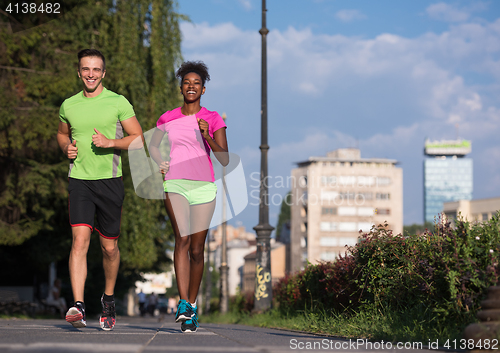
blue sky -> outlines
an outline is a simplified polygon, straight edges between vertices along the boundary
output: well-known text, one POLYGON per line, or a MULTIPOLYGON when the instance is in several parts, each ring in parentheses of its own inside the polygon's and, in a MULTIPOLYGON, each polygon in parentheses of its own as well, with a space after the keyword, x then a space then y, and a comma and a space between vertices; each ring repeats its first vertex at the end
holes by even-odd
MULTIPOLYGON (((468 156, 474 159, 474 198, 500 197, 500 1, 428 1, 374 0, 352 1, 320 0, 267 0, 268 64, 269 173, 271 180, 270 196, 277 202, 289 189, 273 182, 288 177, 296 162, 342 147, 360 147, 362 157, 379 157, 399 160, 404 176, 404 224, 423 223, 423 145, 426 137, 433 139, 453 139, 457 136, 472 140, 472 153, 468 156)), ((258 209, 254 198, 256 185, 251 176, 260 169, 260 118, 261 38, 258 31, 261 27, 261 0, 179 0, 179 11, 192 19, 181 24, 183 36, 182 48, 184 60, 203 60, 210 68, 211 79, 201 103, 209 109, 227 113, 228 139, 231 152, 240 155, 247 177, 250 205, 229 223, 244 226, 249 230, 258 223, 258 209)), ((280 205, 272 202, 270 208, 270 224, 276 225, 280 205)))

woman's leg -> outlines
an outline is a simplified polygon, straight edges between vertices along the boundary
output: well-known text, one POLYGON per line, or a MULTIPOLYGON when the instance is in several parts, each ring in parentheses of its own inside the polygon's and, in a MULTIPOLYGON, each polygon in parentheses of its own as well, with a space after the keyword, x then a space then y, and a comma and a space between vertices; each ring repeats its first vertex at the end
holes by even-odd
POLYGON ((188 300, 190 281, 190 261, 189 250, 191 241, 191 237, 188 235, 190 227, 189 228, 190 213, 189 204, 185 197, 174 193, 165 193, 166 197, 164 201, 166 210, 174 232, 175 237, 174 260, 174 266, 180 299, 188 300))
POLYGON ((197 297, 203 274, 204 266, 204 250, 206 235, 207 235, 211 219, 215 209, 215 198, 212 202, 190 206, 190 228, 194 231, 191 235, 190 250, 190 272, 189 295, 189 302, 194 303, 197 297))

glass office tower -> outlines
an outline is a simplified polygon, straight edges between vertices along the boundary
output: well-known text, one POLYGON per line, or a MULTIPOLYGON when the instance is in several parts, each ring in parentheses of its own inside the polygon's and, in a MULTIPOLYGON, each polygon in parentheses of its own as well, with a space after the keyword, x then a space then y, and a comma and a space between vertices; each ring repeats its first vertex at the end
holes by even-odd
POLYGON ((424 221, 434 222, 443 210, 443 202, 463 200, 471 200, 473 188, 473 163, 472 159, 463 157, 472 150, 470 141, 460 140, 454 140, 450 141, 426 141, 425 148, 425 155, 431 157, 424 160, 424 221))

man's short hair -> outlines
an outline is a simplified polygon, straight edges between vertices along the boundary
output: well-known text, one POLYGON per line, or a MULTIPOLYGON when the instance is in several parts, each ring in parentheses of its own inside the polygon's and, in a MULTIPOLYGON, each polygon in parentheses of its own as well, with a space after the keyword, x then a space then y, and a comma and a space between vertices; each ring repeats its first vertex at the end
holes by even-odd
POLYGON ((103 63, 103 70, 107 69, 106 68, 105 59, 104 55, 98 50, 96 49, 84 49, 78 52, 78 64, 80 69, 80 62, 83 57, 98 57, 102 59, 103 63))

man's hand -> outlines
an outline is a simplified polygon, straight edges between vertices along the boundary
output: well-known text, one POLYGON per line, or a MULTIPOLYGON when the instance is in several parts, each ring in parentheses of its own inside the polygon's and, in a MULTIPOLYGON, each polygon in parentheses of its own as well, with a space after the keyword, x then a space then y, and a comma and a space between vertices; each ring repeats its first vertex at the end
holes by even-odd
POLYGON ((76 146, 76 140, 73 140, 73 142, 65 147, 65 151, 64 152, 70 160, 71 159, 76 159, 78 151, 78 149, 76 146))
POLYGON ((94 131, 97 133, 92 136, 92 140, 93 144, 97 147, 105 148, 109 148, 113 147, 113 145, 112 140, 111 140, 107 138, 101 133, 96 129, 94 127, 94 131))

